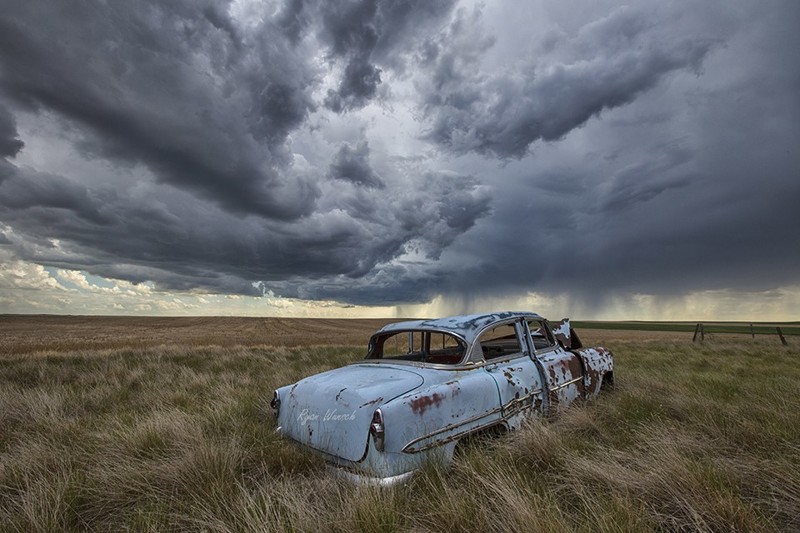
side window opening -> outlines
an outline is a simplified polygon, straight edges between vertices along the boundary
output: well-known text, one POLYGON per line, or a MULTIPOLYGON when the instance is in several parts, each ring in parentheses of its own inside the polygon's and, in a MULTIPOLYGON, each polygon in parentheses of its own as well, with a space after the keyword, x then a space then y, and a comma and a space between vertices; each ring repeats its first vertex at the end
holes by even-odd
POLYGON ((421 355, 423 351, 423 337, 422 332, 402 332, 382 338, 382 356, 387 358, 391 357, 400 359, 407 358, 411 358, 421 355))
POLYGON ((451 335, 443 333, 430 333, 428 351, 429 355, 434 357, 443 356, 459 356, 463 354, 463 350, 459 344, 459 341, 451 335))
POLYGON ((438 332, 412 331, 401 331, 378 336, 371 340, 367 359, 401 360, 439 364, 457 364, 462 360, 466 347, 461 340, 450 334, 438 332))
POLYGON ((520 353, 523 351, 518 338, 514 323, 500 325, 483 332, 479 338, 479 342, 486 360, 495 359, 520 353))
POLYGON ((527 322, 535 350, 540 351, 546 350, 552 347, 556 344, 551 332, 544 322, 539 320, 528 320, 527 322))

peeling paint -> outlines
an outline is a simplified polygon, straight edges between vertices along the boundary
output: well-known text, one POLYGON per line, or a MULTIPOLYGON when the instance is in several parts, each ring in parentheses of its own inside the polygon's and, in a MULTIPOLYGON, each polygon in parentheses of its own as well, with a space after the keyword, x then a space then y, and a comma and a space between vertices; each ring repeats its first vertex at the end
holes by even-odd
POLYGON ((432 406, 439 406, 445 397, 445 396, 438 393, 434 393, 430 395, 421 396, 410 401, 409 403, 411 406, 413 412, 418 415, 422 415, 432 406))
POLYGON ((359 406, 360 408, 367 407, 367 406, 382 402, 385 399, 382 397, 378 397, 374 399, 364 403, 359 406))

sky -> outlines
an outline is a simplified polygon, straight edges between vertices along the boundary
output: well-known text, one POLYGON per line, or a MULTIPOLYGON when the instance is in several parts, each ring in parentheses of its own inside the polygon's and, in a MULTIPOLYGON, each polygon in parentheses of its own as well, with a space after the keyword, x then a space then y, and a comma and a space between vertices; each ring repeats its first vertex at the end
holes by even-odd
POLYGON ((510 309, 533 310, 551 318, 671 320, 800 320, 800 4, 795 0, 558 1, 376 0, 188 0, 135 2, 0 0, 0 313, 309 316, 427 316, 510 309))

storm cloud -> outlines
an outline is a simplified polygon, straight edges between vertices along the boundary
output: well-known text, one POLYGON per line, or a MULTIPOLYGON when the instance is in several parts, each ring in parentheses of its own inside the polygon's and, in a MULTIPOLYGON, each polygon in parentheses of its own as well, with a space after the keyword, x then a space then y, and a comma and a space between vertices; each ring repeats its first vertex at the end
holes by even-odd
POLYGON ((489 156, 521 158, 533 142, 558 140, 604 110, 630 103, 641 93, 657 84, 666 75, 678 69, 697 70, 714 41, 699 37, 675 40, 674 36, 659 30, 658 21, 649 19, 646 12, 625 7, 617 9, 606 17, 586 25, 573 37, 564 37, 557 44, 557 53, 525 58, 514 69, 476 73, 478 52, 493 42, 485 37, 469 44, 477 30, 466 20, 458 20, 448 32, 428 43, 434 82, 427 90, 425 109, 432 118, 430 138, 458 153, 473 151, 489 156), (556 55, 554 62, 549 55, 556 55))
POLYGON ((191 2, 154 2, 112 5, 88 2, 66 2, 55 5, 27 2, 5 7, 0 18, 0 44, 3 65, 0 83, 4 96, 23 110, 50 112, 81 129, 78 149, 89 156, 148 166, 160 181, 193 191, 229 209, 281 219, 293 219, 312 211, 315 189, 303 181, 283 182, 278 171, 288 162, 284 142, 289 131, 299 126, 313 107, 308 89, 314 73, 288 43, 270 38, 271 24, 268 20, 247 32, 238 32, 220 2, 191 2))
POLYGON ((598 306, 616 294, 672 295, 719 289, 762 291, 798 285, 800 200, 800 65, 792 55, 800 46, 800 7, 789 1, 772 3, 685 1, 659 6, 573 1, 553 6, 499 2, 478 6, 463 1, 381 0, 256 2, 31 2, 6 4, 0 12, 0 246, 19 260, 172 290, 283 296, 366 305, 418 303, 445 296, 466 303, 483 296, 547 293, 598 306))
POLYGON ((385 186, 381 179, 377 176, 370 166, 369 161, 369 146, 364 140, 354 147, 345 142, 337 153, 330 167, 329 176, 334 179, 339 179, 348 181, 368 187, 376 187, 381 188, 385 186))

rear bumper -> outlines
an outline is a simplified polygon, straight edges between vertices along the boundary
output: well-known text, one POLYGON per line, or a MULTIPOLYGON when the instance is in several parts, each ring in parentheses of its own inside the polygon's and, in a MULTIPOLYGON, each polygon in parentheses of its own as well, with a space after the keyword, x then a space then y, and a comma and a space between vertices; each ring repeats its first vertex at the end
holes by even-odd
MULTIPOLYGON (((367 486, 392 486, 406 481, 416 472, 417 468, 394 475, 384 477, 365 472, 362 468, 370 468, 362 463, 348 461, 302 444, 285 435, 281 426, 277 426, 274 431, 281 435, 294 445, 324 459, 326 464, 326 471, 333 477, 344 480, 356 485, 367 486)), ((379 454, 370 441, 368 453, 375 455, 379 454)))
POLYGON ((386 477, 376 477, 357 473, 329 464, 326 469, 331 475, 337 478, 342 479, 356 485, 369 486, 374 486, 387 487, 396 485, 407 481, 417 471, 414 470, 397 475, 386 477))

